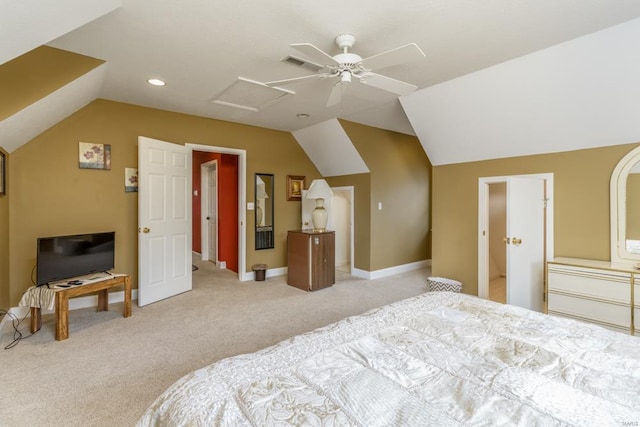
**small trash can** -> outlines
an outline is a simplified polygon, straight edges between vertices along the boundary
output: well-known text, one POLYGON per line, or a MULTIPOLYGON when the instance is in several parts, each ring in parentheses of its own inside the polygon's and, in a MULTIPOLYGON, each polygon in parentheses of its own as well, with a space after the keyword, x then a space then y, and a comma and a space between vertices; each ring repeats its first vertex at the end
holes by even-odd
POLYGON ((458 281, 452 279, 440 277, 429 277, 427 281, 428 281, 429 289, 430 292, 439 291, 446 291, 459 293, 462 289, 462 283, 458 281))
POLYGON ((253 272, 254 270, 255 276, 255 281, 263 281, 265 280, 267 265, 265 264, 254 264, 252 267, 253 272))

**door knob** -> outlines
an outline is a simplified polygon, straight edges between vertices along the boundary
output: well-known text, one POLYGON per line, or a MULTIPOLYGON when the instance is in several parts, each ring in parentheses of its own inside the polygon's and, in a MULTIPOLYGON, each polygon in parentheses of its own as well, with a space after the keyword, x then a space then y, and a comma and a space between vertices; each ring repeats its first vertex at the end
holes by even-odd
POLYGON ((150 231, 151 230, 147 227, 144 227, 142 231, 144 232, 142 233, 149 233, 150 231))
POLYGON ((512 238, 512 244, 516 245, 520 245, 522 242, 522 240, 518 238, 512 238))

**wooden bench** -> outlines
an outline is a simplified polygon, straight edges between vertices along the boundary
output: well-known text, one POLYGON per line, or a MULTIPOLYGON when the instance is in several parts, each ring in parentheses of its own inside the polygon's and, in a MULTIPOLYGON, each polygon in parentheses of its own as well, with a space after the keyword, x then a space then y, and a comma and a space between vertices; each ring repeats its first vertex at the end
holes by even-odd
MULTIPOLYGON (((67 288, 60 288, 56 289, 55 298, 55 312, 56 316, 55 339, 60 340, 68 339, 69 334, 68 325, 69 299, 75 297, 94 293, 98 293, 98 302, 97 311, 108 311, 108 293, 109 288, 124 285, 124 298, 123 317, 131 317, 131 285, 130 276, 126 275, 119 275, 111 278, 74 286, 67 288)), ((41 308, 37 307, 31 307, 31 318, 30 329, 32 334, 40 330, 42 322, 41 315, 41 308)))

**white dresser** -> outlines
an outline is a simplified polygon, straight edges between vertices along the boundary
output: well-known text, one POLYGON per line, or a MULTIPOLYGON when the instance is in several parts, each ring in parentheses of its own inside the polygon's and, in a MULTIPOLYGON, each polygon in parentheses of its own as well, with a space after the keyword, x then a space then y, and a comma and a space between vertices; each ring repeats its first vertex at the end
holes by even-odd
POLYGON ((547 312, 551 314, 569 317, 601 325, 618 331, 634 334, 636 329, 640 329, 640 270, 612 266, 611 262, 570 258, 556 258, 547 263, 547 312), (633 308, 630 301, 635 301, 633 308))

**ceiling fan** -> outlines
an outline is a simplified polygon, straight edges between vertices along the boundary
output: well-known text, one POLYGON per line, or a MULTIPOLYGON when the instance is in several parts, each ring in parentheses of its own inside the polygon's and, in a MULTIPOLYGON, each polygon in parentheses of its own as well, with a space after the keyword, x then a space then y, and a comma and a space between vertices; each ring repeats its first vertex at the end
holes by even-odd
POLYGON ((317 64, 318 73, 295 78, 266 82, 267 86, 277 86, 312 79, 340 78, 331 90, 328 100, 327 106, 337 105, 341 102, 344 85, 351 82, 353 78, 361 83, 381 89, 399 95, 406 95, 416 90, 418 86, 375 73, 371 70, 385 68, 424 58, 426 54, 413 42, 363 59, 358 55, 349 51, 355 43, 355 36, 351 34, 341 34, 336 37, 335 42, 341 50, 339 54, 332 56, 313 45, 309 43, 291 44, 290 46, 299 51, 317 64))

